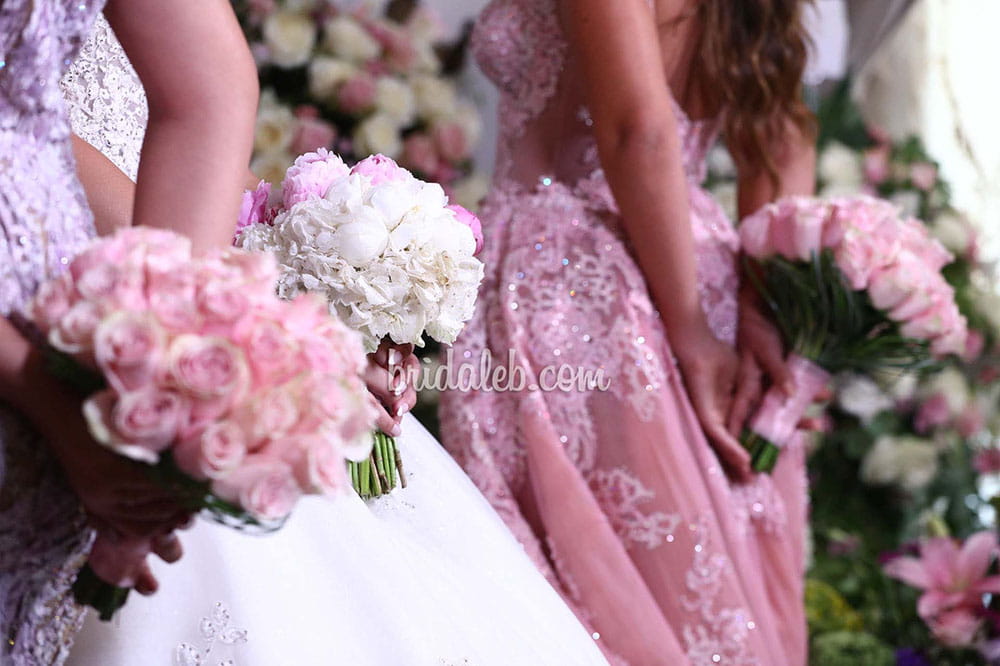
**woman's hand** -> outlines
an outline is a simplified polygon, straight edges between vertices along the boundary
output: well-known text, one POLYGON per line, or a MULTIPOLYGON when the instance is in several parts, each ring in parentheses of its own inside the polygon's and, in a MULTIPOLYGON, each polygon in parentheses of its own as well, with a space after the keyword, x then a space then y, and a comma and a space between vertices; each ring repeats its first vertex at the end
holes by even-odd
POLYGON ((88 563, 96 575, 107 583, 119 587, 129 587, 144 595, 151 595, 157 591, 159 584, 152 572, 147 560, 149 554, 155 554, 167 564, 177 562, 183 556, 183 548, 177 535, 172 532, 151 537, 130 537, 122 535, 105 523, 94 521, 95 526, 99 526, 98 533, 88 559, 88 563))
POLYGON ((409 380, 416 377, 420 367, 419 360, 413 353, 413 345, 398 345, 384 340, 374 354, 369 354, 369 364, 364 377, 369 390, 377 399, 379 410, 377 425, 383 432, 397 437, 401 431, 401 418, 416 405, 416 390, 409 380))
POLYGON ((726 417, 731 409, 738 368, 737 355, 730 347, 716 338, 704 322, 689 329, 670 331, 670 341, 682 372, 689 397, 704 431, 721 462, 731 477, 738 481, 748 481, 751 475, 750 455, 737 439, 726 427, 726 417))

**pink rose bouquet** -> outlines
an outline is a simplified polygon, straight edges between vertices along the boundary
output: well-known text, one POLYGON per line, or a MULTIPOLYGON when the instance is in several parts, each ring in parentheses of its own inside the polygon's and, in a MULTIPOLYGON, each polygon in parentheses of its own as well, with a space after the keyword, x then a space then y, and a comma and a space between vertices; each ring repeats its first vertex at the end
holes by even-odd
MULTIPOLYGON (((331 494, 348 487, 346 460, 367 459, 375 415, 361 376, 365 361, 360 338, 328 313, 325 301, 306 293, 286 303, 275 296, 278 268, 271 256, 230 249, 200 258, 192 257, 188 240, 171 232, 132 227, 97 241, 70 263, 68 272, 42 286, 32 306, 31 319, 48 340, 52 371, 85 394, 84 414, 94 440, 121 455, 149 466, 151 474, 177 490, 183 503, 235 528, 277 529, 303 494, 331 494)), ((118 607, 100 608, 106 617, 118 607)))
MULTIPOLYGON (((425 333, 439 342, 452 343, 472 314, 485 267, 476 256, 484 247, 481 223, 471 212, 450 202, 441 185, 421 181, 388 157, 374 154, 350 168, 336 155, 322 149, 298 157, 286 173, 272 216, 256 215, 257 223, 241 227, 235 243, 247 250, 273 252, 281 267, 277 290, 282 298, 293 298, 303 293, 319 294, 349 327, 362 334, 367 352, 374 352, 386 337, 398 344, 422 346, 425 333)), ((379 437, 371 464, 362 462, 358 486, 362 496, 376 496, 395 485, 396 466, 388 463, 397 458, 391 438, 379 437)))
POLYGON ((748 275, 769 308, 792 353, 788 362, 798 390, 788 398, 775 388, 768 392, 743 438, 758 471, 771 471, 781 448, 789 441, 804 410, 833 373, 848 370, 864 372, 884 367, 915 368, 929 364, 936 357, 963 354, 967 334, 966 321, 957 308, 954 292, 940 272, 953 256, 915 219, 902 217, 898 208, 889 202, 863 196, 828 200, 787 198, 766 206, 742 222, 740 232, 748 275))

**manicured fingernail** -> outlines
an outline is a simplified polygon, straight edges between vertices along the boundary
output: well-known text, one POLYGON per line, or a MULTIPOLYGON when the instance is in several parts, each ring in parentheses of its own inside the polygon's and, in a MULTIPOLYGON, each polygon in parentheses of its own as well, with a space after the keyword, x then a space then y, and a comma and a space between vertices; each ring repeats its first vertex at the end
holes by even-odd
POLYGON ((397 365, 401 360, 401 355, 398 351, 394 349, 390 349, 388 353, 388 363, 391 365, 397 365))
POLYGON ((390 433, 393 437, 397 437, 401 435, 402 430, 400 425, 399 424, 395 424, 392 428, 390 432, 390 433))
POLYGON ((406 382, 400 381, 398 385, 393 389, 393 394, 396 396, 400 396, 405 392, 406 388, 406 382))
POLYGON ((398 406, 395 412, 395 417, 400 417, 404 415, 409 409, 408 405, 404 403, 398 406))

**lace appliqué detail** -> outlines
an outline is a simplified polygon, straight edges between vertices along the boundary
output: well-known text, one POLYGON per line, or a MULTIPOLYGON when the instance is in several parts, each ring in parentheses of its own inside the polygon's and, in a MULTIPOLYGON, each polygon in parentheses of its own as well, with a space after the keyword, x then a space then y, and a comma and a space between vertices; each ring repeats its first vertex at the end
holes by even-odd
POLYGON ((100 15, 89 39, 82 48, 77 58, 60 83, 69 111, 70 120, 74 133, 101 152, 134 181, 137 173, 141 148, 148 117, 148 109, 143 87, 131 64, 106 20, 100 15))
POLYGON ((639 479, 622 467, 610 470, 598 470, 590 476, 589 483, 595 498, 620 538, 627 542, 644 546, 651 550, 674 540, 674 533, 681 520, 678 515, 661 512, 643 513, 640 506, 653 500, 655 496, 653 492, 644 486, 639 479))
POLYGON ((235 626, 225 605, 218 601, 210 614, 199 621, 199 631, 202 648, 188 643, 181 643, 175 648, 173 666, 237 666, 234 658, 220 657, 217 650, 219 645, 234 646, 248 643, 247 630, 235 626))

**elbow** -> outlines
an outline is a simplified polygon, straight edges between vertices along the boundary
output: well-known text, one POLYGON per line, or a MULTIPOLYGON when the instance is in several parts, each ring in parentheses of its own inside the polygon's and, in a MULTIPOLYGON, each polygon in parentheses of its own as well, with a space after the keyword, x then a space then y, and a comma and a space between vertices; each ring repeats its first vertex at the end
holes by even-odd
POLYGON ((626 156, 633 159, 645 155, 660 157, 669 149, 671 136, 675 136, 664 116, 645 112, 638 112, 625 115, 608 123, 608 128, 604 135, 603 143, 607 149, 608 154, 626 156))
POLYGON ((222 124, 243 130, 253 125, 259 101, 260 91, 256 68, 248 51, 246 57, 236 56, 224 65, 218 64, 210 70, 202 70, 203 75, 189 78, 183 82, 183 86, 173 86, 155 92, 147 89, 150 123, 211 124, 217 126, 222 124))

